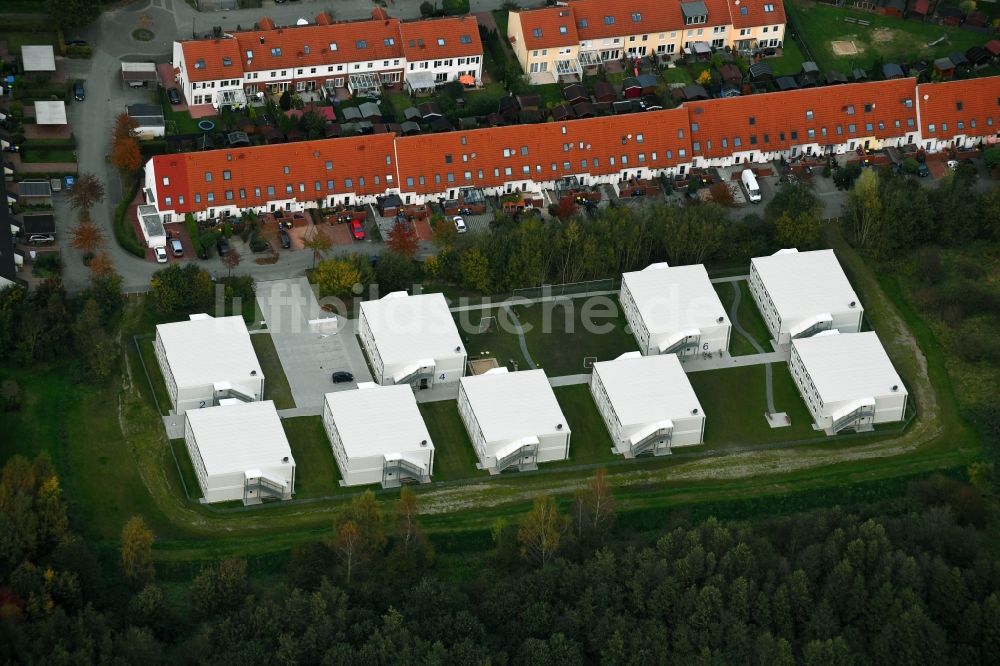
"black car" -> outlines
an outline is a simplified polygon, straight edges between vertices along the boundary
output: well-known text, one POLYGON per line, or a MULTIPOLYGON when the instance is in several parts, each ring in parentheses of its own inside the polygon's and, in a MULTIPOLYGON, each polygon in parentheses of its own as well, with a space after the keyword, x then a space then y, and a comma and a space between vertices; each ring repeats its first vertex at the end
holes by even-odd
POLYGON ((85 47, 89 45, 87 41, 80 39, 75 39, 66 41, 66 46, 85 47))
POLYGON ((85 101, 85 91, 83 83, 78 81, 73 86, 73 91, 74 99, 78 101, 85 101))
POLYGON ((332 374, 332 379, 333 383, 348 383, 354 381, 354 377, 352 373, 345 371, 337 371, 332 374))
POLYGON ((282 248, 287 249, 291 247, 291 238, 288 232, 284 229, 279 229, 279 234, 282 248))
POLYGON ((170 87, 172 88, 167 89, 167 93, 168 99, 170 103, 176 105, 181 103, 180 95, 178 89, 174 87, 170 87))
POLYGON ((227 239, 224 237, 220 237, 217 243, 217 249, 219 256, 223 256, 227 255, 230 251, 230 246, 227 239))

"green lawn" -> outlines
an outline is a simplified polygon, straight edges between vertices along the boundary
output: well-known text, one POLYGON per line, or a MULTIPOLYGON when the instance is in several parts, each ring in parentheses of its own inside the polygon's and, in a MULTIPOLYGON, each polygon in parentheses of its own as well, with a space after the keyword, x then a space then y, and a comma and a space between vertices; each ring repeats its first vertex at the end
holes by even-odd
POLYGON ((775 76, 790 75, 798 75, 801 71, 801 65, 805 58, 796 39, 786 38, 783 43, 781 56, 768 58, 766 60, 767 64, 771 67, 775 76))
MULTIPOLYGON (((802 36, 813 52, 821 71, 837 70, 846 73, 857 67, 869 68, 880 55, 887 62, 912 62, 917 59, 942 57, 957 51, 963 52, 972 46, 985 44, 991 37, 987 35, 957 28, 950 28, 932 24, 900 19, 818 3, 805 3, 795 0, 785 3, 786 11, 797 20, 802 36), (831 46, 831 41, 853 41, 861 52, 853 56, 835 56, 831 46), (848 23, 842 20, 845 16, 870 21, 869 27, 848 23), (932 47, 925 46, 943 35, 949 36, 942 44, 932 47)), ((785 39, 786 48, 793 40, 785 39)))
POLYGON ((499 33, 502 39, 506 40, 507 31, 508 31, 509 14, 507 10, 502 9, 492 11, 493 17, 497 24, 499 33))
POLYGON ((435 448, 433 480, 444 481, 474 477, 483 473, 476 469, 478 459, 458 412, 457 402, 449 401, 419 404, 419 408, 435 448))
POLYGON ((757 341, 766 352, 772 349, 770 342, 771 335, 764 321, 750 292, 748 282, 742 279, 739 283, 742 294, 740 307, 738 312, 740 323, 757 341))
POLYGON ((333 455, 321 418, 317 416, 310 416, 283 419, 282 423, 296 464, 295 489, 294 498, 299 499, 327 496, 351 491, 342 487, 338 483, 342 478, 333 455))
POLYGON ((705 444, 711 448, 737 448, 757 444, 824 437, 822 433, 815 433, 811 427, 812 422, 785 364, 774 364, 775 408, 787 412, 793 421, 790 427, 771 430, 764 417, 767 408, 765 389, 765 371, 763 365, 690 373, 688 377, 706 415, 705 444))
MULTIPOLYGON (((730 339, 729 350, 730 355, 736 356, 748 355, 758 353, 749 341, 733 328, 730 339)), ((727 314, 730 313, 731 308, 734 298, 732 283, 727 282, 719 283, 713 285, 727 314)), ((746 317, 740 311, 740 322, 746 317)))
POLYGON ((166 88, 160 87, 157 93, 157 100, 162 108, 164 113, 164 118, 168 128, 168 132, 179 135, 192 134, 200 134, 201 130, 197 127, 197 123, 203 120, 207 120, 215 122, 218 126, 219 118, 214 116, 205 118, 193 119, 188 111, 179 111, 170 103, 166 95, 166 88))
POLYGON ((72 149, 55 149, 27 147, 21 154, 21 161, 28 163, 74 163, 77 161, 75 153, 72 149))
POLYGON ((58 37, 56 33, 43 31, 35 32, 11 31, 0 31, 0 41, 6 41, 8 45, 8 51, 16 54, 20 54, 21 47, 27 45, 50 45, 54 47, 58 47, 58 37))
POLYGON ((672 68, 667 68, 662 70, 662 77, 665 82, 669 84, 675 83, 690 84, 693 82, 691 76, 686 67, 674 67, 672 68))
MULTIPOLYGON (((202 492, 184 439, 177 439, 168 441, 185 487, 189 496, 193 500, 199 500, 202 496, 202 492)), ((169 476, 170 471, 166 472, 169 476)))
MULTIPOLYGON (((154 338, 147 336, 137 338, 139 349, 149 382, 152 386, 152 390, 162 415, 167 415, 172 408, 172 404, 166 389, 165 382, 154 351, 154 338)), ((141 376, 136 379, 141 382, 146 383, 146 376, 141 376)), ((150 406, 155 406, 151 401, 150 406)))
POLYGON ((470 359, 494 357, 500 366, 508 366, 511 360, 521 369, 527 369, 527 363, 520 349, 514 326, 506 310, 501 309, 473 310, 454 314, 455 320, 463 339, 470 359), (488 316, 494 317, 488 323, 490 329, 480 334, 483 318, 488 316))
POLYGON ((571 430, 570 453, 569 464, 589 464, 614 461, 622 457, 612 454, 613 444, 604 422, 597 409, 587 385, 574 385, 553 389, 571 430))
POLYGON ((265 386, 264 399, 274 401, 276 409, 288 409, 296 406, 286 377, 276 351, 270 333, 258 333, 250 336, 251 341, 265 379, 265 386))
POLYGON ((583 360, 588 357, 596 357, 597 361, 611 360, 626 352, 638 350, 633 337, 626 329, 626 321, 617 304, 611 297, 592 297, 520 306, 515 308, 522 324, 525 328, 528 350, 538 367, 545 369, 549 377, 588 372, 583 360), (584 318, 590 321, 584 326, 584 318))
POLYGON ((408 94, 401 92, 389 92, 383 99, 388 101, 389 106, 396 118, 397 122, 401 123, 406 120, 404 113, 405 109, 415 105, 408 94))

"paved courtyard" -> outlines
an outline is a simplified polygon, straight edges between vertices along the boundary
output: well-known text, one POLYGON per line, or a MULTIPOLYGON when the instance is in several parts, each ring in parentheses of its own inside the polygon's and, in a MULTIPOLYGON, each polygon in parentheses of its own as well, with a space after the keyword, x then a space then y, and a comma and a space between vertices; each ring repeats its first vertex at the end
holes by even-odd
POLYGON ((344 370, 353 373, 357 381, 372 381, 371 376, 355 333, 355 322, 323 311, 305 278, 294 278, 257 283, 257 301, 285 373, 296 405, 295 410, 282 410, 282 416, 321 414, 324 393, 355 388, 355 383, 332 384, 332 372, 344 370))

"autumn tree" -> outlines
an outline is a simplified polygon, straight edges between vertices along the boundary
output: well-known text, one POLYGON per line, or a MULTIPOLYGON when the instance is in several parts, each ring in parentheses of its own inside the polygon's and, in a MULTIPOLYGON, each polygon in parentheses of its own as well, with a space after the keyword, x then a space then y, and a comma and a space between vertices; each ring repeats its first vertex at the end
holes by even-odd
POLYGON ((234 269, 235 269, 240 265, 241 259, 240 253, 234 248, 230 248, 229 252, 221 257, 222 264, 227 268, 229 277, 231 276, 234 269))
POLYGON ((543 566, 553 558, 569 528, 569 519, 559 513, 556 503, 551 496, 545 495, 536 498, 532 509, 522 521, 518 533, 518 541, 520 545, 522 557, 543 566))
POLYGON ((152 555, 153 533, 148 527, 141 516, 136 515, 129 519, 122 530, 121 541, 121 558, 123 570, 125 577, 134 587, 139 588, 152 581, 155 575, 155 571, 152 555))
POLYGON ((85 371, 87 378, 91 378, 99 382, 105 380, 112 374, 117 357, 115 340, 106 332, 101 323, 101 311, 95 299, 88 299, 73 325, 73 336, 75 349, 85 371))
POLYGON ((422 531, 419 522, 419 510, 416 496, 405 484, 400 491, 400 496, 395 506, 394 516, 395 520, 394 543, 391 558, 397 568, 411 571, 422 570, 424 565, 433 557, 433 550, 422 531))
POLYGON ((244 600, 248 592, 247 563, 243 558, 229 557, 207 567, 200 572, 193 582, 190 589, 191 605, 200 617, 209 617, 236 609, 244 600))
POLYGON ((721 181, 710 186, 709 190, 712 202, 725 207, 733 207, 736 205, 732 190, 727 182, 721 181))
POLYGON ((105 195, 104 185, 100 182, 94 174, 88 173, 83 173, 78 176, 73 185, 68 192, 70 205, 73 209, 83 211, 88 211, 97 203, 103 200, 105 195))
POLYGON ((139 145, 136 139, 127 137, 114 142, 112 148, 111 163, 123 174, 133 174, 137 172, 142 165, 142 157, 139 145))
POLYGON ((112 259, 107 251, 101 251, 91 260, 88 266, 91 272, 92 278, 101 278, 105 279, 112 278, 117 275, 112 259))
POLYGON ((415 227, 412 223, 402 220, 398 220, 390 232, 386 243, 388 249, 409 259, 413 259, 416 254, 419 247, 419 239, 415 227))
POLYGON ((483 293, 490 293, 492 284, 488 259, 481 249, 475 247, 461 254, 459 262, 459 270, 463 284, 468 287, 475 289, 483 293))
POLYGON ((126 139, 135 139, 138 126, 138 122, 126 112, 122 112, 116 115, 113 126, 112 133, 113 144, 126 139))
POLYGON ((344 568, 345 582, 350 585, 355 564, 360 554, 362 540, 358 526, 351 520, 346 520, 336 530, 333 545, 335 551, 340 555, 342 564, 344 568))
POLYGON ((585 487, 580 489, 575 493, 573 511, 573 523, 578 538, 582 538, 588 534, 595 535, 609 528, 614 522, 616 515, 615 501, 608 484, 606 469, 600 467, 588 481, 585 487))
POLYGON ((882 205, 879 188, 879 175, 874 169, 864 169, 857 179, 854 189, 848 194, 847 209, 847 216, 853 238, 859 246, 866 247, 878 232, 882 219, 882 205))
POLYGON ((566 196, 559 200, 554 209, 555 216, 562 220, 567 220, 575 216, 578 212, 578 206, 571 196, 566 196))
POLYGON ((94 253, 105 244, 105 238, 102 229, 92 221, 89 215, 86 211, 81 211, 80 220, 71 232, 71 244, 74 248, 82 251, 88 254, 94 253))
POLYGON ((433 237, 432 241, 439 250, 446 251, 451 249, 454 245, 458 237, 458 233, 454 223, 439 214, 434 214, 431 219, 431 224, 433 233, 433 237))
POLYGON ((356 286, 360 284, 361 274, 356 262, 346 258, 336 258, 321 261, 312 272, 312 281, 319 289, 321 296, 337 296, 346 297, 352 294, 356 286))
POLYGON ((333 241, 323 227, 314 224, 310 233, 305 236, 303 240, 304 247, 313 252, 313 259, 312 268, 316 269, 316 262, 332 249, 333 245, 333 241))
POLYGON ((781 214, 775 222, 775 236, 780 246, 784 248, 796 248, 800 250, 812 250, 820 247, 820 237, 823 223, 819 218, 806 214, 801 214, 793 218, 787 211, 781 214))
POLYGON ((357 570, 364 567, 383 550, 386 544, 386 539, 383 516, 374 494, 369 490, 353 499, 349 505, 342 511, 335 521, 332 548, 340 555, 345 575, 345 580, 349 583, 357 570))

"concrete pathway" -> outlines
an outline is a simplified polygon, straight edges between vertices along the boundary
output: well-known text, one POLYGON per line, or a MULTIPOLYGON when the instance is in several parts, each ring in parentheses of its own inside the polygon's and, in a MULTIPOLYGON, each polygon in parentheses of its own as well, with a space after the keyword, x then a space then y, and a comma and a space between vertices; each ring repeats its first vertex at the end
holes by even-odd
POLYGON ((576 385, 589 384, 591 376, 590 374, 577 374, 549 378, 549 383, 553 388, 567 386, 576 385))
POLYGON ((786 363, 790 357, 787 352, 776 351, 756 354, 737 356, 715 354, 712 358, 692 357, 685 357, 680 359, 685 372, 689 373, 713 370, 760 365, 766 365, 766 376, 770 377, 770 363, 786 363))
POLYGON ((749 280, 750 275, 737 275, 735 276, 721 277, 713 278, 709 281, 714 284, 723 283, 734 283, 749 280))
POLYGON ((520 322, 515 311, 511 308, 508 308, 508 312, 516 328, 515 332, 517 336, 520 349, 524 358, 530 369, 538 369, 530 354, 527 345, 523 327, 520 322))
POLYGON ((167 434, 168 439, 172 440, 177 439, 183 439, 185 430, 185 417, 182 415, 171 415, 161 417, 167 434))
POLYGON ((257 283, 257 302, 274 344, 293 396, 296 408, 292 415, 317 415, 321 413, 324 395, 329 392, 354 388, 356 383, 332 384, 331 372, 345 370, 353 373, 357 381, 373 381, 356 337, 354 321, 324 312, 320 307, 305 277, 257 283))

